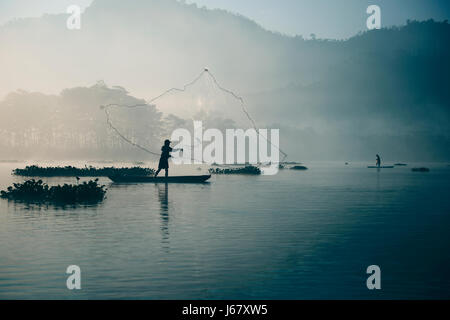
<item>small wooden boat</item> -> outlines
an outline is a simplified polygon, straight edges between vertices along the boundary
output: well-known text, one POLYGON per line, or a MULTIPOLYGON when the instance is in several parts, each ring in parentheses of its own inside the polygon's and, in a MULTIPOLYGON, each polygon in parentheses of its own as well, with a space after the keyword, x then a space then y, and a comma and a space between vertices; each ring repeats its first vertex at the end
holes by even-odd
POLYGON ((293 170, 307 170, 308 168, 304 166, 298 165, 296 166, 294 166, 289 169, 293 170))
POLYGON ((160 176, 156 177, 152 176, 144 176, 122 175, 116 175, 114 176, 108 176, 113 182, 124 183, 203 183, 211 177, 211 175, 187 176, 168 176, 170 177, 160 176))
POLYGON ((384 168, 384 169, 389 168, 394 168, 394 166, 369 166, 366 168, 375 168, 379 169, 384 168))

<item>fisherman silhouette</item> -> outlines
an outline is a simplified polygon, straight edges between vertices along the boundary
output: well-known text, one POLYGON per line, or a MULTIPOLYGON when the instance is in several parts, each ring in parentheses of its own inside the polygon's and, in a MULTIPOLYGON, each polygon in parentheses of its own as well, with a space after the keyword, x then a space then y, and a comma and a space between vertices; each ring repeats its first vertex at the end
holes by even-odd
POLYGON ((168 177, 168 171, 169 167, 168 160, 171 157, 170 152, 179 150, 183 151, 183 149, 172 149, 170 146, 170 140, 165 140, 163 145, 161 149, 162 153, 159 162, 158 169, 155 174, 155 178, 163 168, 164 170, 165 168, 165 177, 168 177))
POLYGON ((381 160, 379 155, 377 153, 376 158, 376 166, 379 167, 381 166, 381 160))

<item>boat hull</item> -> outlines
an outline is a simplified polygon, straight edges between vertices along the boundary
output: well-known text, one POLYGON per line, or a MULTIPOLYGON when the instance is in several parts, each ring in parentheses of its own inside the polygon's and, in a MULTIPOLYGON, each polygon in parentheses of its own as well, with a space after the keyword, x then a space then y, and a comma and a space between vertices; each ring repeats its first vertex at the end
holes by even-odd
POLYGON ((172 176, 166 177, 162 176, 158 177, 148 176, 123 176, 118 175, 114 176, 108 176, 113 182, 124 183, 205 183, 212 175, 188 176, 172 176))
POLYGON ((393 166, 369 166, 366 168, 372 168, 381 169, 385 168, 383 169, 391 169, 395 167, 393 166))

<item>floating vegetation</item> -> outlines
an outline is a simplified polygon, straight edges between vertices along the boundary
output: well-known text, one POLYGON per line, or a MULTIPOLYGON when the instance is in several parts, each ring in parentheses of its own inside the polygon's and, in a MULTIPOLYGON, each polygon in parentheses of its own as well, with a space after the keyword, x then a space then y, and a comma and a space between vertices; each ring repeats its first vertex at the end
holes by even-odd
POLYGON ((296 165, 298 166, 294 166, 289 169, 293 170, 307 170, 308 168, 304 166, 296 165))
POLYGON ((407 164, 403 163, 396 163, 393 165, 398 166, 407 166, 407 164))
POLYGON ((249 165, 251 166, 247 166, 239 168, 227 168, 223 169, 217 168, 211 168, 209 169, 209 173, 214 174, 238 174, 253 175, 257 175, 261 174, 261 170, 257 167, 253 166, 249 165))
POLYGON ((82 176, 87 177, 96 177, 118 175, 137 175, 141 176, 146 175, 154 175, 154 169, 141 167, 120 168, 112 167, 97 168, 92 166, 82 168, 78 168, 70 166, 60 167, 43 167, 32 165, 34 166, 28 166, 23 169, 17 169, 13 170, 13 175, 33 177, 72 177, 76 176, 78 177, 82 176))
POLYGON ((71 185, 67 184, 54 186, 49 186, 41 181, 32 179, 26 181, 23 183, 14 183, 13 186, 8 187, 6 191, 0 191, 0 198, 30 202, 45 203, 62 204, 97 203, 101 201, 105 198, 106 190, 104 185, 98 185, 98 179, 81 183, 83 184, 71 185))
POLYGON ((416 168, 412 168, 412 171, 415 172, 429 172, 430 170, 429 168, 423 167, 420 167, 416 168))

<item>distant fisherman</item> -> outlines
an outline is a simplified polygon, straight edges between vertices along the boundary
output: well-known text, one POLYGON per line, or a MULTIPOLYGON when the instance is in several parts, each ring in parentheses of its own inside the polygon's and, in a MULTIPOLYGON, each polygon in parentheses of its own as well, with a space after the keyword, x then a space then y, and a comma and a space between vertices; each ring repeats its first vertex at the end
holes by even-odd
POLYGON ((379 167, 381 166, 381 159, 379 155, 377 153, 376 158, 376 166, 379 167))
POLYGON ((183 151, 183 149, 172 149, 170 146, 170 140, 165 140, 164 142, 164 146, 162 146, 161 151, 162 151, 161 156, 159 162, 158 169, 155 174, 155 178, 163 168, 164 170, 165 168, 165 177, 168 177, 168 171, 169 167, 168 160, 171 157, 170 152, 179 150, 183 151))

